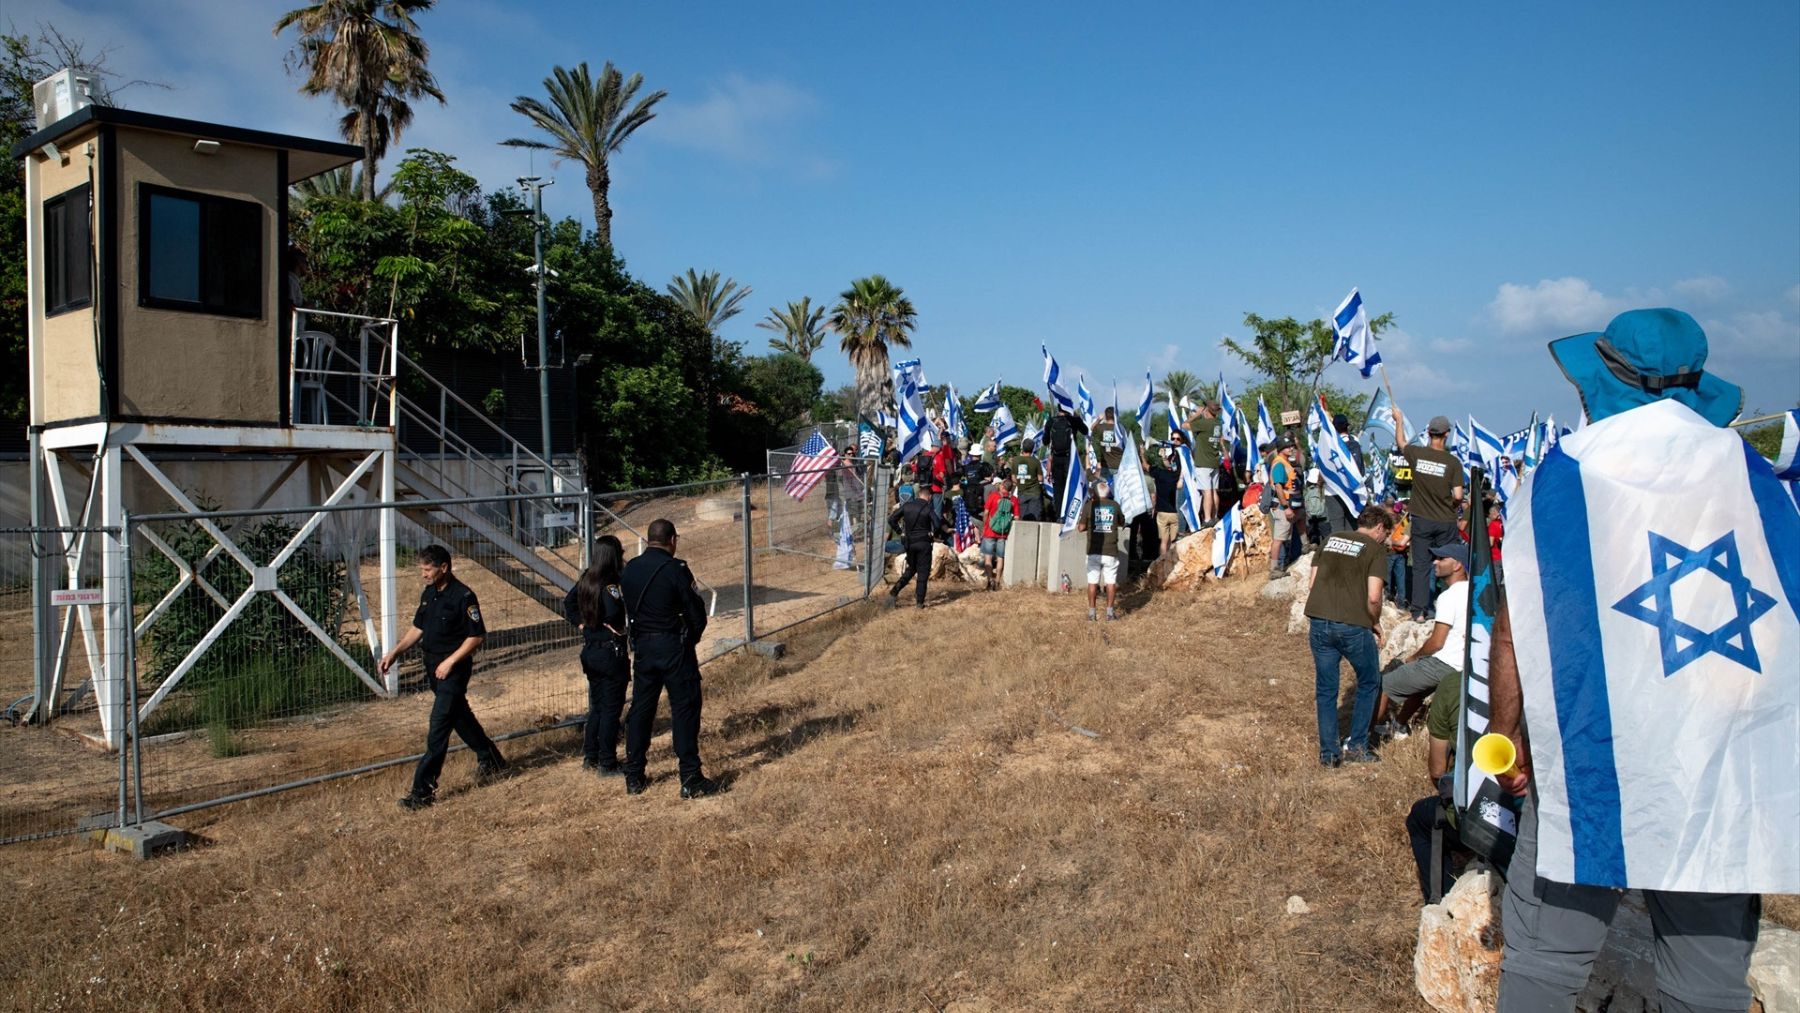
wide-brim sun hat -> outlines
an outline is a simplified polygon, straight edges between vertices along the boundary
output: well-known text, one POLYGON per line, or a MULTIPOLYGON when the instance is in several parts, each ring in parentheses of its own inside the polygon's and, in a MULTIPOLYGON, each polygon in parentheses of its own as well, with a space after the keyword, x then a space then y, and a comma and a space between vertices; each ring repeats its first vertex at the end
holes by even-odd
POLYGON ((1704 330, 1687 312, 1668 308, 1629 310, 1616 316, 1604 331, 1573 335, 1549 343, 1550 352, 1569 381, 1577 388, 1587 419, 1592 423, 1639 406, 1667 399, 1678 400, 1715 425, 1726 426, 1742 411, 1743 389, 1704 370, 1708 349, 1704 330))

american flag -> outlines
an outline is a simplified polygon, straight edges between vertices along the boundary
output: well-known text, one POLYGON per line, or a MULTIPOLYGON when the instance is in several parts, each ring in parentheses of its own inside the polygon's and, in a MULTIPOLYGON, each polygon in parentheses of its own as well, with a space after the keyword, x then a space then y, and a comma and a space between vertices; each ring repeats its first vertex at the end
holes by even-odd
POLYGON ((954 499, 955 524, 954 533, 954 550, 959 554, 979 540, 979 534, 963 500, 960 496, 954 499))
POLYGON ((818 430, 816 430, 800 449, 800 456, 795 459, 785 481, 785 491, 796 500, 802 500, 829 470, 837 465, 837 452, 818 430))

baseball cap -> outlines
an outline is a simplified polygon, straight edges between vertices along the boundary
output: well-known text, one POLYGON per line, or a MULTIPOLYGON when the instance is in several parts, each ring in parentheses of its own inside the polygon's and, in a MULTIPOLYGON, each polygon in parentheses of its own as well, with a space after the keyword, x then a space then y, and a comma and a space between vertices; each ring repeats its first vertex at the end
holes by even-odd
POLYGON ((1456 560, 1466 571, 1469 567, 1469 563, 1467 546, 1459 541, 1434 547, 1430 551, 1433 558, 1444 558, 1456 560))
POLYGON ((1452 428, 1452 424, 1448 418, 1440 415, 1432 418, 1429 423, 1427 429, 1429 434, 1436 435, 1444 435, 1450 433, 1452 428))

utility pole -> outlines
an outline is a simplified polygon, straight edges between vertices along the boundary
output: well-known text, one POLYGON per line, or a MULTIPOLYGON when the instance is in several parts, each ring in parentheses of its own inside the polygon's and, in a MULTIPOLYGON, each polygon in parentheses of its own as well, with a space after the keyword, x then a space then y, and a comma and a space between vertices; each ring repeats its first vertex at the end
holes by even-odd
MULTIPOLYGON (((542 211, 542 189, 553 184, 554 180, 545 181, 538 177, 520 177, 517 184, 532 195, 537 312, 537 333, 541 431, 544 462, 549 466, 552 460, 550 409, 550 389, 547 332, 547 272, 544 260, 543 244, 544 222, 542 211)), ((553 476, 545 474, 545 491, 549 492, 553 476)))

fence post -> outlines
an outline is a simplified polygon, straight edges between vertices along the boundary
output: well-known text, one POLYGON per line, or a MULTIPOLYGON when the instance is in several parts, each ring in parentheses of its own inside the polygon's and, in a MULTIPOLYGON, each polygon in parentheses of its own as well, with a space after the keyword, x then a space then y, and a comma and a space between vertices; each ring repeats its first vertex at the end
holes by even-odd
MULTIPOLYGON (((121 534, 123 561, 124 635, 122 665, 127 712, 123 728, 131 749, 130 767, 133 787, 133 826, 143 823, 141 738, 139 733, 138 696, 133 572, 135 564, 131 540, 131 514, 127 512, 122 515, 121 534)), ((125 784, 122 775, 120 790, 123 804, 125 784)), ((123 823, 123 807, 121 803, 121 827, 123 823)), ((122 759, 121 772, 123 776, 124 764, 122 759)))
POLYGON ((747 646, 755 640, 752 597, 753 579, 753 543, 751 523, 752 489, 750 473, 742 473, 743 563, 743 591, 744 642, 747 646))
POLYGON ((584 488, 580 501, 580 529, 581 545, 579 555, 580 563, 583 573, 592 565, 591 554, 595 527, 592 495, 584 488))

